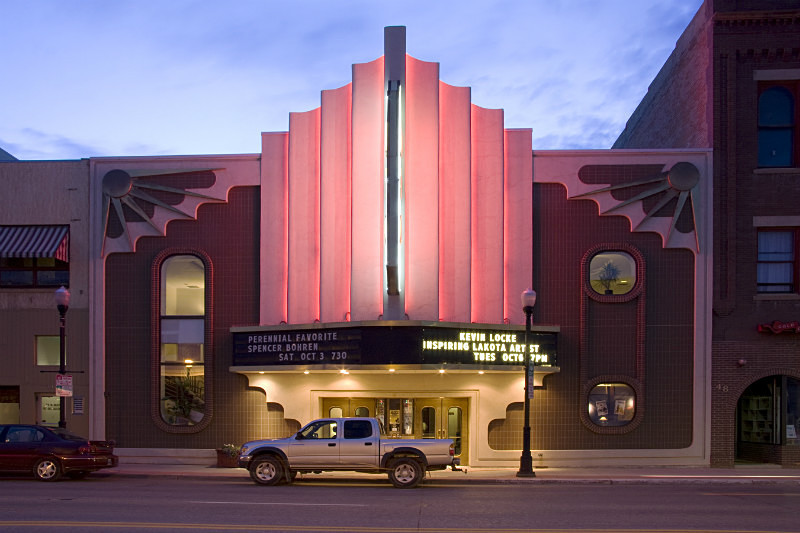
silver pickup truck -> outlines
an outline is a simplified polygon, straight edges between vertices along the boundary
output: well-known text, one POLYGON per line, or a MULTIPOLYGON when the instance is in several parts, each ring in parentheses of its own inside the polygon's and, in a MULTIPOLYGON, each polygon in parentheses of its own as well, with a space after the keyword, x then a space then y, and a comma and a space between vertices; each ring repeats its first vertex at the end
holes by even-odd
POLYGON ((382 438, 381 424, 375 418, 327 418, 312 421, 294 435, 283 439, 251 441, 242 446, 238 460, 238 466, 249 470, 251 478, 258 484, 269 485, 293 481, 298 473, 344 470, 386 474, 396 488, 412 488, 419 484, 428 470, 458 469, 458 459, 454 457, 454 445, 452 439, 423 439, 415 440, 382 438))

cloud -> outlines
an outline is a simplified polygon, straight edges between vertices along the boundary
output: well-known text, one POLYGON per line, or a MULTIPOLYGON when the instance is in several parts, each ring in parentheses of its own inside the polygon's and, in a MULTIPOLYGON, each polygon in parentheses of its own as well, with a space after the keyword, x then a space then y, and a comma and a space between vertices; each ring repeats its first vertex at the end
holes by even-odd
POLYGON ((4 12, 10 22, 0 35, 0 47, 17 51, 4 59, 6 71, 13 72, 14 83, 0 85, 0 135, 8 141, 4 148, 25 157, 88 157, 94 155, 141 155, 258 152, 261 131, 286 131, 289 113, 318 107, 322 90, 334 89, 351 81, 351 64, 374 60, 383 54, 383 26, 407 25, 407 52, 422 60, 439 62, 441 79, 448 84, 472 87, 473 103, 484 107, 505 109, 506 127, 532 127, 536 138, 551 148, 608 147, 617 135, 608 133, 615 124, 622 128, 702 0, 674 0, 664 5, 616 0, 555 0, 547 3, 510 0, 408 0, 399 4, 371 0, 278 2, 235 0, 230 2, 130 0, 86 0, 75 3, 43 0, 10 4, 4 12), (48 137, 41 139, 22 132, 26 127, 48 137))

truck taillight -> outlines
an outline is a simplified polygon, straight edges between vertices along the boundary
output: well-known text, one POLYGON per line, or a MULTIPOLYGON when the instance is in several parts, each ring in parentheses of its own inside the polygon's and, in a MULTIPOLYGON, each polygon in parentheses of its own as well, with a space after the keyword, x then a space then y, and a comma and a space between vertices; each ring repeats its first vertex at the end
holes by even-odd
POLYGON ((449 455, 451 456, 455 456, 455 447, 454 443, 451 443, 449 447, 449 455))

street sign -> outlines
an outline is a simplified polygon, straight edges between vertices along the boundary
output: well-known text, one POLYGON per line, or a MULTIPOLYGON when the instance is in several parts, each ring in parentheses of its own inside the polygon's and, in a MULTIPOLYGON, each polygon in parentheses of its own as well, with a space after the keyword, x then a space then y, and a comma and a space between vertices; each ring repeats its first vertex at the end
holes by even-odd
POLYGON ((56 374, 56 397, 70 397, 73 395, 73 391, 72 376, 63 374, 56 374))

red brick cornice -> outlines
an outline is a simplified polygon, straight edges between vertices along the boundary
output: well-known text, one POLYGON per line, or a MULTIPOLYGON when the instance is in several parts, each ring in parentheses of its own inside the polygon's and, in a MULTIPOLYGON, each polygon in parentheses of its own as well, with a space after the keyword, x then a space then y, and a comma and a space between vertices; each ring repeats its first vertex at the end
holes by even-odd
POLYGON ((800 24, 800 10, 782 10, 780 11, 762 11, 742 12, 714 13, 713 20, 715 26, 725 26, 730 27, 734 26, 781 25, 787 25, 800 24))

